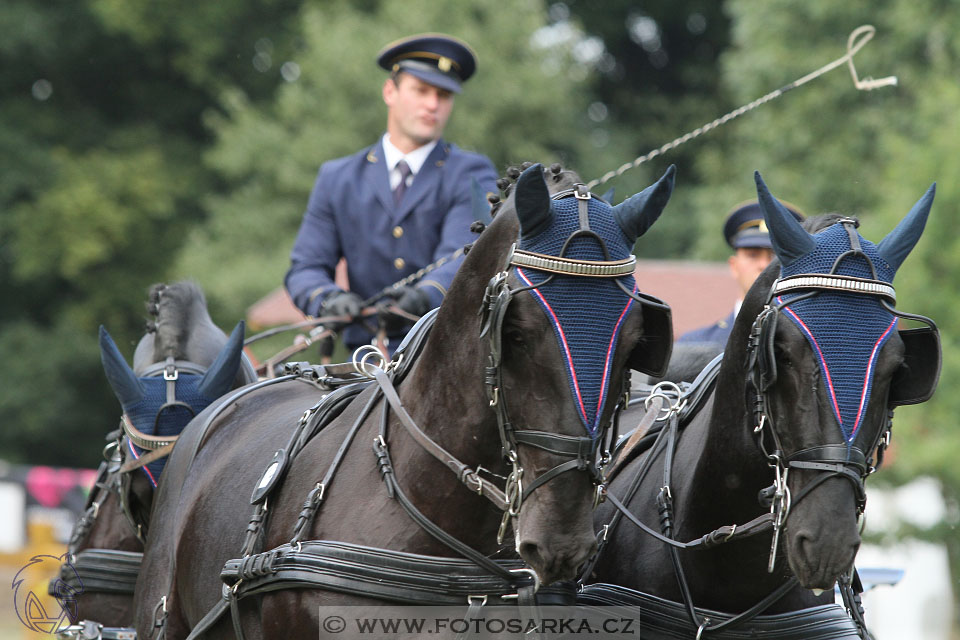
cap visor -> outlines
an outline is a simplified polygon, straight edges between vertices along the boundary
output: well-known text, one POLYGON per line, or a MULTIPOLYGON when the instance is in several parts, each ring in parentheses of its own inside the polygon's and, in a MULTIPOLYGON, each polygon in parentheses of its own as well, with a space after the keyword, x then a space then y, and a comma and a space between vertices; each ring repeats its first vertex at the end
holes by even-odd
POLYGON ((769 235, 763 234, 734 239, 732 245, 734 249, 747 248, 759 248, 770 249, 772 246, 769 235))
POLYGON ((461 93, 461 87, 460 83, 450 77, 439 72, 432 72, 420 69, 402 68, 402 72, 410 74, 427 83, 442 89, 457 93, 461 93))

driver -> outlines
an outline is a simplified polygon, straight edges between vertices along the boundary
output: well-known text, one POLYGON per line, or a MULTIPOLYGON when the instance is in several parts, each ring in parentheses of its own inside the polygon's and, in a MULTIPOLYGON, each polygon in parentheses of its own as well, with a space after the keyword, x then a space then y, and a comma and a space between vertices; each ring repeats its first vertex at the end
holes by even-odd
MULTIPOLYGON (((486 193, 497 193, 495 168, 486 156, 461 150, 441 137, 462 84, 474 74, 477 58, 466 42, 441 34, 422 34, 388 44, 378 55, 378 65, 390 73, 382 87, 382 98, 387 108, 386 131, 376 142, 350 156, 328 161, 321 166, 291 253, 291 264, 284 283, 296 306, 308 316, 358 316, 365 301, 392 284, 472 242, 471 178, 475 178, 486 193), (342 256, 348 263, 349 290, 340 289, 334 282, 335 267, 342 256)), ((441 303, 462 258, 445 263, 415 283, 401 288, 393 294, 399 309, 418 317, 441 303)), ((392 353, 410 328, 410 322, 394 314, 386 320, 387 350, 392 353)), ((356 322, 343 329, 343 342, 351 350, 370 343, 375 336, 362 324, 356 322)))

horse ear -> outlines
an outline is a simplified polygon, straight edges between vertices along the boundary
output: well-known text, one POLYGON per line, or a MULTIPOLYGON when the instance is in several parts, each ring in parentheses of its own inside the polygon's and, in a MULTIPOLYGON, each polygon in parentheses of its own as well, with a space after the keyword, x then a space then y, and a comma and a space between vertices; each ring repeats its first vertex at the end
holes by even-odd
POLYGON ((924 230, 928 215, 935 195, 936 183, 933 183, 901 222, 877 245, 877 249, 882 258, 896 271, 916 244, 924 230))
POLYGON ((614 217, 631 244, 644 234, 659 217, 669 200, 674 186, 676 169, 675 165, 670 165, 664 174, 658 181, 641 192, 632 196, 613 208, 614 217))
POLYGON ((243 346, 245 324, 242 320, 236 325, 227 342, 198 385, 198 391, 207 398, 212 399, 218 398, 229 390, 232 386, 240 365, 243 346))
POLYGON ((481 186, 475 177, 471 177, 471 207, 474 219, 486 225, 492 223, 491 206, 484 196, 481 186))
POLYGON ((515 206, 520 223, 522 237, 527 238, 534 237, 548 227, 552 220, 552 215, 549 192, 543 176, 542 164, 538 163, 531 166, 520 175, 515 186, 515 206))
POLYGON ((101 359, 105 374, 110 385, 124 409, 137 403, 144 397, 145 393, 142 385, 133 371, 129 366, 106 329, 101 325, 99 329, 99 342, 101 354, 101 359))
POLYGON ((787 266, 791 264, 814 249, 815 243, 813 236, 803 229, 797 218, 771 194, 757 170, 755 176, 759 202, 769 231, 772 247, 782 265, 787 266))

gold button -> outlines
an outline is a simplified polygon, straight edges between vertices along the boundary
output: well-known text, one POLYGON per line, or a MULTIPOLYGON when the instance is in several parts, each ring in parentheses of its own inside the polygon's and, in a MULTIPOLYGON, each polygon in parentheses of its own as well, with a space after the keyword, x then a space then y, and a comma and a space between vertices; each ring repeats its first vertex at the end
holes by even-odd
POLYGON ((402 270, 405 266, 405 260, 402 258, 396 258, 394 261, 394 265, 397 270, 402 270))
POLYGON ((400 226, 395 226, 392 231, 392 233, 395 238, 399 238, 403 236, 404 231, 402 227, 400 226))

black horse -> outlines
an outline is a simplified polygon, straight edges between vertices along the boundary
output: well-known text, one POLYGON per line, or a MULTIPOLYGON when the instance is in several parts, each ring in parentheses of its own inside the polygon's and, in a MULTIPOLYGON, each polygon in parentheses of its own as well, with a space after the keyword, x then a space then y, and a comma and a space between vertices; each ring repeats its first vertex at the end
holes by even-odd
POLYGON ((119 429, 108 436, 105 458, 83 513, 76 523, 68 547, 68 562, 62 569, 60 579, 51 583, 52 592, 68 590, 79 608, 71 611, 73 621, 94 621, 106 627, 125 627, 133 623, 133 589, 139 569, 155 486, 161 477, 163 455, 172 445, 156 447, 157 441, 173 441, 192 416, 229 389, 257 380, 252 367, 241 355, 243 334, 242 322, 229 338, 211 321, 202 290, 192 282, 179 282, 171 285, 157 284, 150 288, 147 307, 154 318, 138 344, 131 369, 104 328, 100 330, 101 356, 106 375, 125 412, 119 429))
POLYGON ((672 341, 668 308, 634 291, 632 243, 658 218, 673 188, 673 167, 655 184, 615 208, 588 192, 572 172, 532 165, 513 183, 501 181, 511 194, 470 249, 440 309, 421 320, 390 363, 357 362, 357 371, 376 379, 330 389, 337 366, 292 366, 289 375, 236 392, 191 421, 174 451, 154 505, 151 528, 137 590, 137 629, 142 639, 163 631, 167 640, 210 630, 220 636, 233 635, 225 611, 246 637, 317 637, 318 605, 380 602, 466 605, 469 595, 505 605, 530 596, 537 585, 570 578, 595 548, 592 519, 600 446, 621 399, 627 365, 655 373, 667 359, 672 341), (513 544, 501 544, 507 525, 512 525, 513 544), (578 323, 588 309, 593 320, 578 323))
MULTIPOLYGON (((606 542, 587 582, 607 583, 687 605, 687 632, 718 630, 719 618, 692 607, 732 613, 785 612, 833 602, 835 581, 848 582, 859 543, 860 521, 865 505, 864 478, 878 466, 890 431, 893 406, 925 401, 932 395, 939 373, 939 337, 931 320, 894 311, 893 275, 921 235, 934 196, 933 186, 895 229, 876 246, 857 233, 858 221, 832 213, 807 222, 808 233, 770 194, 757 173, 758 192, 777 258, 751 288, 739 313, 711 392, 693 411, 674 441, 669 427, 648 451, 614 468, 609 485, 610 500, 597 511, 596 522, 605 526, 606 542), (897 315, 926 323, 928 328, 896 331, 897 315), (659 538, 658 534, 683 543, 680 550, 659 538), (652 534, 637 528, 630 518, 654 529, 652 534), (620 498, 631 515, 617 512, 620 498)), ((627 591, 588 585, 583 602, 617 602, 627 591)))

